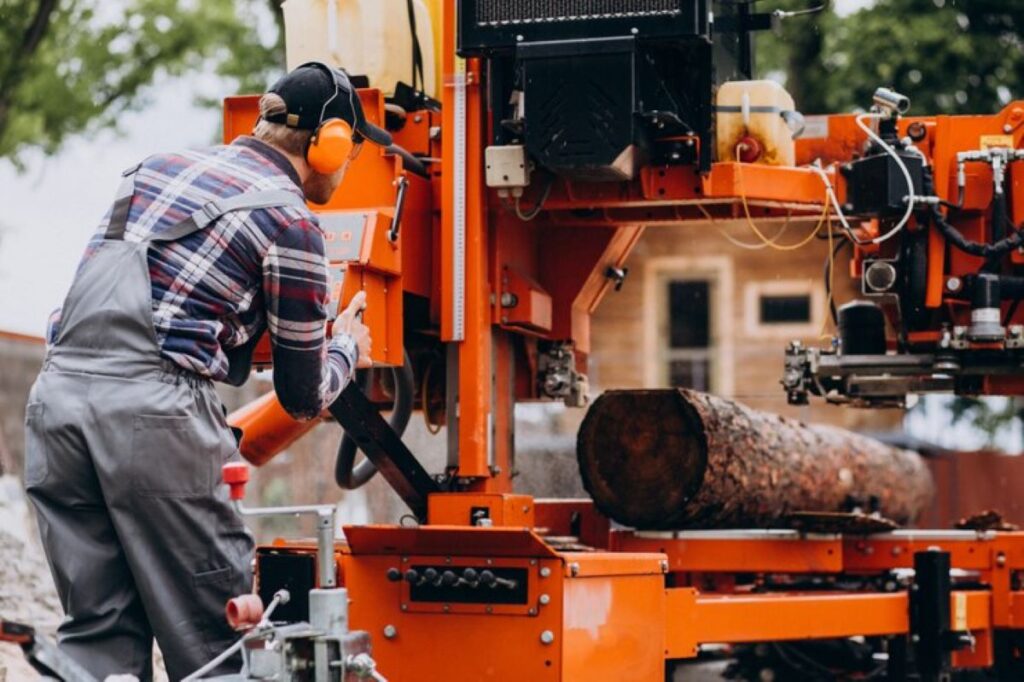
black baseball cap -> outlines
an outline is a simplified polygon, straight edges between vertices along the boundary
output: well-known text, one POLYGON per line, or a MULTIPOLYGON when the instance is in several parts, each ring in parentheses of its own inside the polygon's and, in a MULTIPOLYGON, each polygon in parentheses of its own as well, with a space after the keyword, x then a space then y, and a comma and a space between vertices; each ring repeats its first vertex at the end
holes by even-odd
POLYGON ((324 119, 340 118, 350 124, 357 135, 385 148, 392 144, 392 137, 387 131, 367 121, 352 83, 344 71, 319 62, 309 62, 299 66, 278 80, 268 91, 282 97, 288 112, 265 117, 267 121, 302 130, 315 130, 324 119))

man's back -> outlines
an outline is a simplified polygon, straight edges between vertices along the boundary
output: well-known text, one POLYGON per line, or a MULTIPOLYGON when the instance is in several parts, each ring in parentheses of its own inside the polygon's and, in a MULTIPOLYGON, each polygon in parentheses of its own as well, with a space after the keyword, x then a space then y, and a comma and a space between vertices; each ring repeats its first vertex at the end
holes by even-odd
MULTIPOLYGON (((334 393, 322 380, 327 291, 323 236, 312 213, 301 207, 281 206, 228 213, 204 229, 175 242, 151 244, 148 253, 154 326, 162 357, 187 371, 221 382, 228 379, 231 351, 251 343, 269 326, 283 363, 293 365, 306 384, 281 397, 298 415, 313 416, 322 408, 321 393, 334 393)), ((303 196, 298 177, 288 160, 272 147, 252 138, 240 138, 234 144, 173 154, 153 155, 141 163, 135 174, 135 195, 128 214, 125 241, 139 241, 166 231, 209 202, 241 194, 267 190, 284 190, 303 196)), ((109 212, 84 254, 83 265, 103 238, 110 216, 109 212)), ((59 313, 47 334, 52 344, 58 337, 59 313)))

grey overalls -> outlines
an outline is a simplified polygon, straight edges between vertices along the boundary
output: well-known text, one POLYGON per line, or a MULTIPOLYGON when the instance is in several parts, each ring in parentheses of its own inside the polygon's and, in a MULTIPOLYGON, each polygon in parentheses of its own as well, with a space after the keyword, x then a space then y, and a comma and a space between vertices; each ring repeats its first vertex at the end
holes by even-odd
POLYGON ((162 360, 154 328, 147 252, 151 243, 175 241, 204 228, 226 212, 304 203, 297 194, 283 190, 246 193, 207 205, 171 229, 140 242, 124 240, 137 167, 127 172, 113 207, 105 238, 78 272, 63 307, 59 335, 30 394, 26 422, 26 490, 37 512, 41 537, 67 617, 58 630, 60 646, 100 680, 109 674, 130 673, 147 680, 151 675, 152 637, 158 638, 171 680, 180 679, 222 651, 234 638, 223 617, 226 599, 251 590, 252 539, 229 503, 220 478, 220 466, 238 451, 212 383, 162 360))

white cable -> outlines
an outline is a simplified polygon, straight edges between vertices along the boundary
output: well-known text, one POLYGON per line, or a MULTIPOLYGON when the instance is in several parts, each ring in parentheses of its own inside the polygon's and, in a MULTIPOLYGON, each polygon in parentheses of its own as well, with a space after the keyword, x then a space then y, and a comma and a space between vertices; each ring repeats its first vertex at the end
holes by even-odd
POLYGON ((906 226, 912 215, 915 207, 916 197, 914 190, 913 180, 907 167, 903 160, 895 150, 862 121, 867 118, 882 119, 886 116, 884 114, 862 114, 854 118, 856 123, 868 136, 894 159, 906 179, 909 194, 904 198, 908 206, 903 217, 897 225, 887 233, 871 240, 871 244, 879 244, 887 240, 896 234, 906 226))
POLYGON ((860 239, 848 221, 840 206, 832 184, 824 170, 816 163, 807 167, 818 175, 825 185, 828 199, 832 205, 841 225, 847 233, 850 239, 854 241, 856 244, 863 245, 870 243, 869 241, 860 239))
MULTIPOLYGON (((842 226, 857 245, 878 244, 886 241, 894 236, 904 228, 912 215, 917 197, 914 192, 913 181, 906 164, 896 151, 864 123, 862 119, 872 118, 877 119, 883 118, 883 114, 861 114, 855 118, 856 124, 875 142, 888 154, 894 159, 901 171, 907 183, 908 194, 905 200, 907 204, 907 210, 898 224, 891 230, 885 234, 866 241, 857 237, 843 212, 832 184, 825 172, 817 165, 807 166, 820 177, 825 185, 828 197, 842 226)), ((920 154, 920 150, 914 150, 920 154)))

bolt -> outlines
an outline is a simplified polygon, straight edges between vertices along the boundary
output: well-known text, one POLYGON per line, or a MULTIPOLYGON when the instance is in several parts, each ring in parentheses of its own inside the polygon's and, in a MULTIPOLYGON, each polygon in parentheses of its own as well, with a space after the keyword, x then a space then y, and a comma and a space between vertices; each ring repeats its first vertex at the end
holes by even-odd
POLYGON ((406 604, 401 604, 401 607, 400 607, 402 611, 407 611, 408 609, 408 605, 406 604))
POLYGON ((535 559, 531 559, 529 562, 530 565, 533 566, 537 565, 537 560, 535 559))
POLYGON ((996 556, 995 562, 997 566, 1001 568, 1006 566, 1007 561, 1006 556, 1004 552, 999 552, 996 556))
POLYGON ((540 638, 541 642, 546 645, 550 645, 554 640, 554 636, 553 632, 549 630, 546 630, 541 633, 540 638))
POLYGON ((389 624, 384 627, 383 632, 385 638, 390 639, 394 639, 397 635, 397 629, 393 624, 389 624))
POLYGON ((538 612, 536 607, 531 607, 528 611, 529 615, 533 616, 537 615, 537 611, 538 612))
POLYGON ((401 561, 404 563, 408 563, 409 560, 408 557, 402 557, 401 561))
POLYGON ((946 283, 946 287, 948 291, 953 293, 958 292, 962 289, 963 284, 962 280, 958 277, 953 276, 948 278, 946 283))
POLYGON ((540 576, 540 577, 545 578, 549 577, 551 573, 551 572, 550 568, 546 567, 542 567, 539 572, 540 576))
POLYGON ((449 612, 451 607, 450 606, 449 604, 444 604, 442 608, 445 613, 449 612))
POLYGON ((417 123, 423 122, 422 121, 423 119, 421 115, 416 115, 414 118, 414 122, 417 123))
POLYGON ((547 594, 541 594, 539 597, 539 603, 542 605, 546 605, 550 603, 550 596, 547 594))
POLYGON ((578 576, 579 572, 579 563, 573 562, 569 564, 570 573, 572 577, 578 576))
POLYGON ((920 641, 920 636, 914 633, 911 637, 912 642, 917 643, 920 641))
POLYGON ((895 546, 891 549, 891 553, 894 557, 899 555, 902 554, 902 548, 899 546, 895 546))
POLYGON ((1013 132, 1013 127, 1009 124, 1004 124, 1003 128, 1003 132, 1008 134, 1009 133, 1013 132))
POLYGON ((491 605, 487 605, 485 608, 485 612, 489 614, 493 613, 493 608, 491 605))
POLYGON ((661 560, 660 563, 660 567, 662 572, 664 573, 668 573, 669 571, 669 562, 666 560, 661 560))

